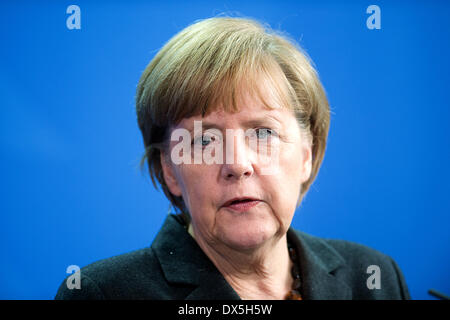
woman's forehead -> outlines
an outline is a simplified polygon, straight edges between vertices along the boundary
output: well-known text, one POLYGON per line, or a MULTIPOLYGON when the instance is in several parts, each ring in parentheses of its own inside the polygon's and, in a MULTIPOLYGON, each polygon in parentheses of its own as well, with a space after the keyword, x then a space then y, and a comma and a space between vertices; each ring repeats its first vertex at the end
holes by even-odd
POLYGON ((206 115, 198 115, 183 119, 177 127, 192 128, 194 125, 194 121, 201 121, 203 129, 214 128, 225 129, 236 126, 249 128, 261 125, 267 125, 284 126, 289 117, 294 117, 292 110, 278 106, 271 108, 266 107, 262 104, 251 104, 240 107, 238 111, 226 110, 222 108, 211 111, 206 115))
POLYGON ((282 101, 278 98, 273 89, 266 82, 266 85, 262 85, 258 90, 243 89, 232 98, 227 97, 222 99, 219 98, 215 99, 216 103, 209 105, 203 114, 197 114, 189 118, 196 118, 196 120, 205 119, 215 119, 219 120, 223 117, 251 117, 258 116, 262 114, 274 114, 279 113, 281 109, 291 108, 289 106, 285 106, 282 101))

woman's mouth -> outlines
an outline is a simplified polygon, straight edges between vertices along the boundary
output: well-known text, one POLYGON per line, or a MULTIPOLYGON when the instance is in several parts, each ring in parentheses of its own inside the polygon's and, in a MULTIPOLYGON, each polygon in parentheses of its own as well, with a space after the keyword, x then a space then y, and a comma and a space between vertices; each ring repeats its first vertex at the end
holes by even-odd
POLYGON ((226 202, 223 207, 230 209, 237 212, 245 212, 249 210, 260 203, 260 200, 249 198, 243 198, 239 199, 233 199, 229 201, 226 202))

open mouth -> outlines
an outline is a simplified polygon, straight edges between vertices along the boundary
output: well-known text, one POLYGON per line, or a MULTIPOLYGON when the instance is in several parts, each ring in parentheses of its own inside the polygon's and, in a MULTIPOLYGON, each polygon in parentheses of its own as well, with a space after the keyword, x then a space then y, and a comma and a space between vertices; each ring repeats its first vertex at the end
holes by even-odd
POLYGON ((237 199, 232 199, 228 201, 224 204, 224 207, 230 209, 234 211, 243 212, 247 211, 251 208, 255 206, 260 203, 260 200, 251 198, 241 198, 237 199))
POLYGON ((242 200, 235 200, 230 203, 230 205, 232 205, 240 203, 245 203, 253 201, 254 201, 256 200, 248 199, 244 199, 242 200))

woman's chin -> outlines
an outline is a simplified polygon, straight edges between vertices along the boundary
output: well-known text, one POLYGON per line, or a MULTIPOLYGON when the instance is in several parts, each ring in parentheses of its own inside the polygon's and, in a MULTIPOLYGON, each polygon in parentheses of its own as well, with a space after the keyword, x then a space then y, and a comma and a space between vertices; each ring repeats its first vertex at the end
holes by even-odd
POLYGON ((260 247, 265 244, 268 240, 272 239, 276 233, 275 229, 269 226, 254 226, 250 225, 242 226, 235 226, 237 225, 223 228, 222 229, 219 234, 219 237, 222 243, 235 250, 240 251, 244 251, 256 249, 260 247))
POLYGON ((220 242, 235 250, 242 250, 240 251, 251 250, 260 247, 275 236, 279 231, 280 226, 277 219, 274 216, 272 212, 263 206, 258 206, 260 207, 253 208, 246 212, 239 213, 232 210, 224 209, 219 212, 216 216, 215 225, 216 227, 215 232, 220 242))

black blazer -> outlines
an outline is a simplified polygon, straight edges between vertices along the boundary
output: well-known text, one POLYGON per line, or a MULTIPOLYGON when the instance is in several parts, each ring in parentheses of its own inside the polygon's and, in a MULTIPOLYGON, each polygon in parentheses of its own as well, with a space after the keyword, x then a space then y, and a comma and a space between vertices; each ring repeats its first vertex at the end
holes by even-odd
MULTIPOLYGON (((68 289, 65 280, 61 285, 54 299, 211 299, 241 299, 188 233, 180 217, 170 214, 150 247, 117 256, 96 262, 81 269, 81 289, 68 289)), ((302 279, 302 295, 305 300, 310 299, 411 299, 403 276, 397 264, 389 257, 377 251, 356 243, 340 240, 329 240, 316 237, 292 229, 288 230, 288 237, 297 248, 302 279), (367 280, 371 275, 366 272, 369 265, 379 266, 381 289, 368 289, 367 280)))

